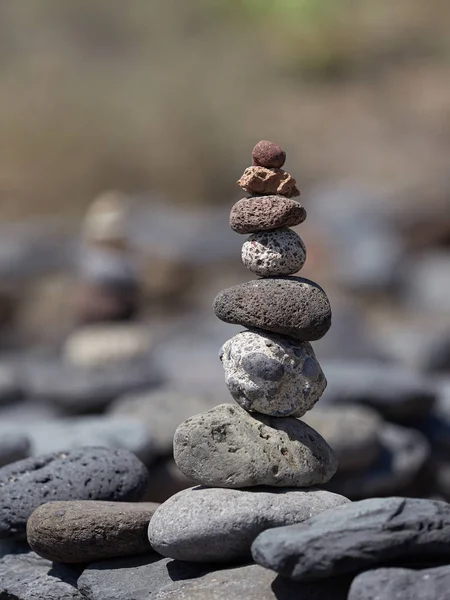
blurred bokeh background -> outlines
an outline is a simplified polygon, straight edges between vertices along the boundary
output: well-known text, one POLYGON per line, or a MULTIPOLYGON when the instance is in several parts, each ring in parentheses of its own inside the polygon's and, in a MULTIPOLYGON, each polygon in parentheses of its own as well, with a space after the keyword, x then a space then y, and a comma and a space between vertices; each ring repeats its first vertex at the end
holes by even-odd
MULTIPOLYGON (((353 496, 401 492, 450 498, 450 37, 450 4, 444 0, 194 0, 131 0, 125 3, 118 0, 35 0, 0 3, 0 417, 5 428, 27 438, 31 419, 57 423, 87 412, 132 414, 166 432, 163 448, 146 459, 156 475, 150 499, 162 498, 181 484, 170 460, 170 438, 177 421, 229 398, 217 354, 222 343, 240 329, 215 320, 210 305, 219 289, 252 278, 240 263, 241 238, 228 228, 228 210, 242 195, 235 183, 251 159, 251 147, 261 139, 273 140, 287 151, 286 169, 297 179, 309 217, 298 229, 309 251, 303 274, 324 286, 334 307, 333 328, 315 347, 330 382, 323 403, 366 405, 396 425, 387 425, 367 413, 349 416, 344 436, 339 420, 321 425, 342 446, 364 421, 373 434, 368 459, 340 474, 339 489, 353 496), (101 193, 100 209, 85 213, 101 193), (140 390, 141 402, 121 396, 140 390), (108 331, 104 322, 121 321, 108 331)), ((365 449, 357 434, 350 452, 365 449)), ((32 439, 27 452, 42 446, 32 439)))

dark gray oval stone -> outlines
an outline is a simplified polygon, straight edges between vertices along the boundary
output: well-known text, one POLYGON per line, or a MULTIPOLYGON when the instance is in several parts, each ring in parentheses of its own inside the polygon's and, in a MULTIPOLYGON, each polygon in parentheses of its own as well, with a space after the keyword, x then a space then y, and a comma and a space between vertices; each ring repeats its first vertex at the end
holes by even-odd
POLYGON ((53 500, 90 500, 137 501, 142 497, 148 482, 148 471, 138 458, 128 451, 93 447, 86 447, 76 450, 44 455, 34 458, 28 458, 4 467, 0 469, 0 538, 21 538, 25 536, 26 522, 31 513, 40 505, 53 500))

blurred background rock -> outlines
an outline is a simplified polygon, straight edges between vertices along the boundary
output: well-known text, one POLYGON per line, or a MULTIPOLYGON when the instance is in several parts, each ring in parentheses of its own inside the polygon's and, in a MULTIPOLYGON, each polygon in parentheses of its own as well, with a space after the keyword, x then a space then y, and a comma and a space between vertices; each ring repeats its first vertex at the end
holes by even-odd
MULTIPOLYGON (((298 228, 309 250, 303 274, 324 285, 334 308, 333 328, 315 347, 330 383, 323 400, 334 408, 314 415, 314 427, 328 435, 344 462, 332 488, 352 496, 404 493, 450 498, 450 178, 448 164, 450 153, 450 5, 444 0, 358 0, 192 0, 188 1, 120 0, 1 2, 0 8, 0 419, 16 429, 0 441, 0 464, 35 452, 28 422, 72 419, 71 445, 97 435, 87 413, 127 414, 148 427, 149 440, 140 432, 155 482, 147 497, 158 500, 189 483, 175 470, 166 441, 187 415, 229 400, 217 351, 233 332, 212 316, 211 301, 219 289, 250 278, 240 261, 241 238, 228 229, 228 210, 241 195, 235 182, 250 162, 250 150, 259 139, 273 139, 287 151, 287 169, 297 178, 309 219, 298 228), (101 211, 88 210, 96 225, 88 228, 86 211, 100 194, 101 211), (341 405, 351 404, 341 428, 337 415, 341 405), (362 456, 355 464, 347 458, 355 452, 362 456), (151 405, 155 410, 153 435, 151 405)), ((106 423, 101 438, 120 445, 122 437, 106 423)), ((63 428, 54 443, 70 434, 63 428)))

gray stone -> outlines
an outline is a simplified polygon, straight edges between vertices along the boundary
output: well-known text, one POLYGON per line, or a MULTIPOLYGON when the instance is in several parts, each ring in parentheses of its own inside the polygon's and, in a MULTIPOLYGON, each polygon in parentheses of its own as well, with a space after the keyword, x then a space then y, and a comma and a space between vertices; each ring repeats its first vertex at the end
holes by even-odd
POLYGON ((244 234, 275 229, 283 227, 289 227, 297 225, 303 222, 306 218, 306 212, 300 203, 282 196, 276 195, 269 195, 264 197, 256 196, 241 199, 232 207, 230 215, 230 226, 237 233, 244 234))
POLYGON ((137 557, 123 558, 98 562, 89 564, 78 579, 78 588, 85 598, 89 600, 148 600, 154 597, 159 590, 178 580, 185 580, 194 578, 205 573, 209 570, 208 565, 189 564, 164 558, 154 554, 137 557))
POLYGON ((164 456, 171 455, 173 450, 173 437, 178 426, 181 422, 189 417, 211 408, 219 403, 213 394, 200 391, 196 392, 188 389, 162 388, 136 394, 128 394, 119 398, 112 403, 108 411, 115 418, 131 417, 145 424, 151 434, 156 454, 164 456))
POLYGON ((369 408, 361 406, 343 406, 341 407, 327 407, 323 408, 317 407, 304 415, 303 420, 320 434, 329 444, 337 456, 338 462, 338 473, 342 473, 354 471, 361 471, 373 465, 381 453, 381 446, 379 435, 382 428, 382 421, 378 414, 369 408))
POLYGON ((255 541, 252 547, 253 559, 260 564, 296 581, 311 581, 348 573, 354 573, 377 566, 386 565, 402 559, 403 565, 408 561, 441 561, 450 559, 450 546, 448 542, 450 530, 450 507, 447 503, 422 499, 391 497, 386 499, 373 498, 341 506, 313 517, 304 523, 263 532, 255 541))
POLYGON ((28 436, 22 433, 16 433, 9 430, 5 431, 1 431, 2 427, 2 423, 0 423, 0 467, 4 466, 11 463, 28 457, 30 453, 30 441, 28 436))
POLYGON ((39 456, 43 454, 59 452, 87 446, 101 446, 112 449, 122 449, 130 451, 140 458, 145 464, 150 464, 155 455, 152 437, 146 426, 135 419, 124 417, 120 418, 97 416, 68 418, 46 421, 37 421, 15 425, 14 421, 6 420, 0 423, 0 439, 8 433, 20 436, 27 436, 31 442, 30 456, 39 456))
POLYGON ((237 324, 249 328, 257 328, 289 336, 302 341, 310 341, 317 340, 324 336, 331 325, 331 309, 327 296, 320 286, 310 280, 298 277, 276 277, 249 281, 221 291, 215 298, 213 306, 216 316, 227 323, 237 324))
POLYGON ((257 490, 240 490, 196 487, 180 492, 168 500, 157 509, 149 525, 149 537, 152 547, 162 555, 181 560, 200 562, 229 562, 248 559, 250 555, 250 546, 259 533, 269 528, 301 522, 320 512, 348 502, 344 497, 321 490, 313 489, 308 490, 261 488, 257 490))
POLYGON ((384 424, 380 430, 379 435, 381 450, 377 460, 367 470, 356 473, 339 473, 327 484, 327 488, 335 492, 343 494, 354 500, 358 500, 369 497, 401 494, 408 495, 407 492, 426 465, 430 455, 430 446, 422 434, 415 430, 396 425, 384 424))
POLYGON ((343 583, 332 580, 324 583, 304 584, 290 581, 277 576, 271 571, 254 564, 212 571, 193 580, 179 581, 165 587, 154 596, 154 600, 178 600, 183 597, 190 600, 265 600, 347 600, 348 583, 343 583))
POLYGON ((400 568, 382 568, 368 571, 357 576, 351 586, 348 600, 435 600, 448 598, 450 583, 450 565, 433 568, 416 570, 400 568))
POLYGON ((237 488, 264 485, 282 487, 306 487, 327 482, 337 470, 337 460, 332 450, 319 434, 304 423, 292 417, 276 418, 257 414, 251 415, 241 408, 230 404, 222 404, 205 413, 190 418, 179 426, 174 436, 174 458, 179 468, 187 477, 200 484, 218 487, 237 488))
POLYGON ((62 565, 55 565, 32 552, 24 553, 4 556, 0 561, 0 599, 6 600, 85 600, 85 596, 75 587, 79 571, 62 565))
POLYGON ((138 502, 134 503, 90 501, 60 501, 43 504, 32 513, 27 522, 27 539, 30 546, 37 554, 52 561, 66 563, 83 563, 123 556, 141 554, 151 551, 147 533, 149 522, 158 504, 138 502))
POLYGON ((313 407, 322 394, 326 386, 326 380, 309 342, 298 342, 290 338, 278 336, 260 330, 241 332, 226 342, 221 349, 220 356, 225 372, 225 380, 231 394, 238 404, 246 410, 279 417, 290 415, 300 417, 313 407))
POLYGON ((125 450, 111 450, 104 448, 84 448, 81 449, 24 459, 0 469, 0 487, 2 501, 0 505, 0 538, 21 538, 25 536, 26 521, 34 510, 42 504, 54 500, 87 500, 136 501, 140 499, 147 485, 148 479, 148 471, 138 458, 125 450))
POLYGON ((251 235, 243 245, 241 254, 243 263, 250 271, 260 276, 268 276, 291 275, 297 273, 303 266, 306 260, 306 248, 302 240, 298 234, 289 228, 281 228, 275 230, 255 233, 251 235))
POLYGON ((322 397, 322 402, 330 404, 359 403, 370 406, 378 411, 387 419, 406 423, 412 420, 423 417, 429 413, 436 399, 436 391, 429 379, 399 365, 380 363, 372 361, 356 361, 329 360, 323 362, 323 369, 327 376, 328 386, 322 397))

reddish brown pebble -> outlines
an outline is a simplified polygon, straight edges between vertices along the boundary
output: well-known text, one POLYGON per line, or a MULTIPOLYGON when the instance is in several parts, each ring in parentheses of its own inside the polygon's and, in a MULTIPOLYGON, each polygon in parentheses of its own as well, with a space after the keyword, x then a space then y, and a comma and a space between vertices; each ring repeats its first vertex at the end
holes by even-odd
POLYGON ((296 180, 288 173, 281 169, 269 169, 265 167, 257 166, 251 166, 246 169, 241 177, 237 182, 239 186, 251 195, 273 195, 278 194, 289 198, 299 196, 300 193, 296 186, 296 180))
POLYGON ((256 166, 260 166, 270 168, 282 168, 286 159, 286 154, 281 147, 272 142, 263 140, 257 143, 253 149, 252 153, 253 165, 256 166))

